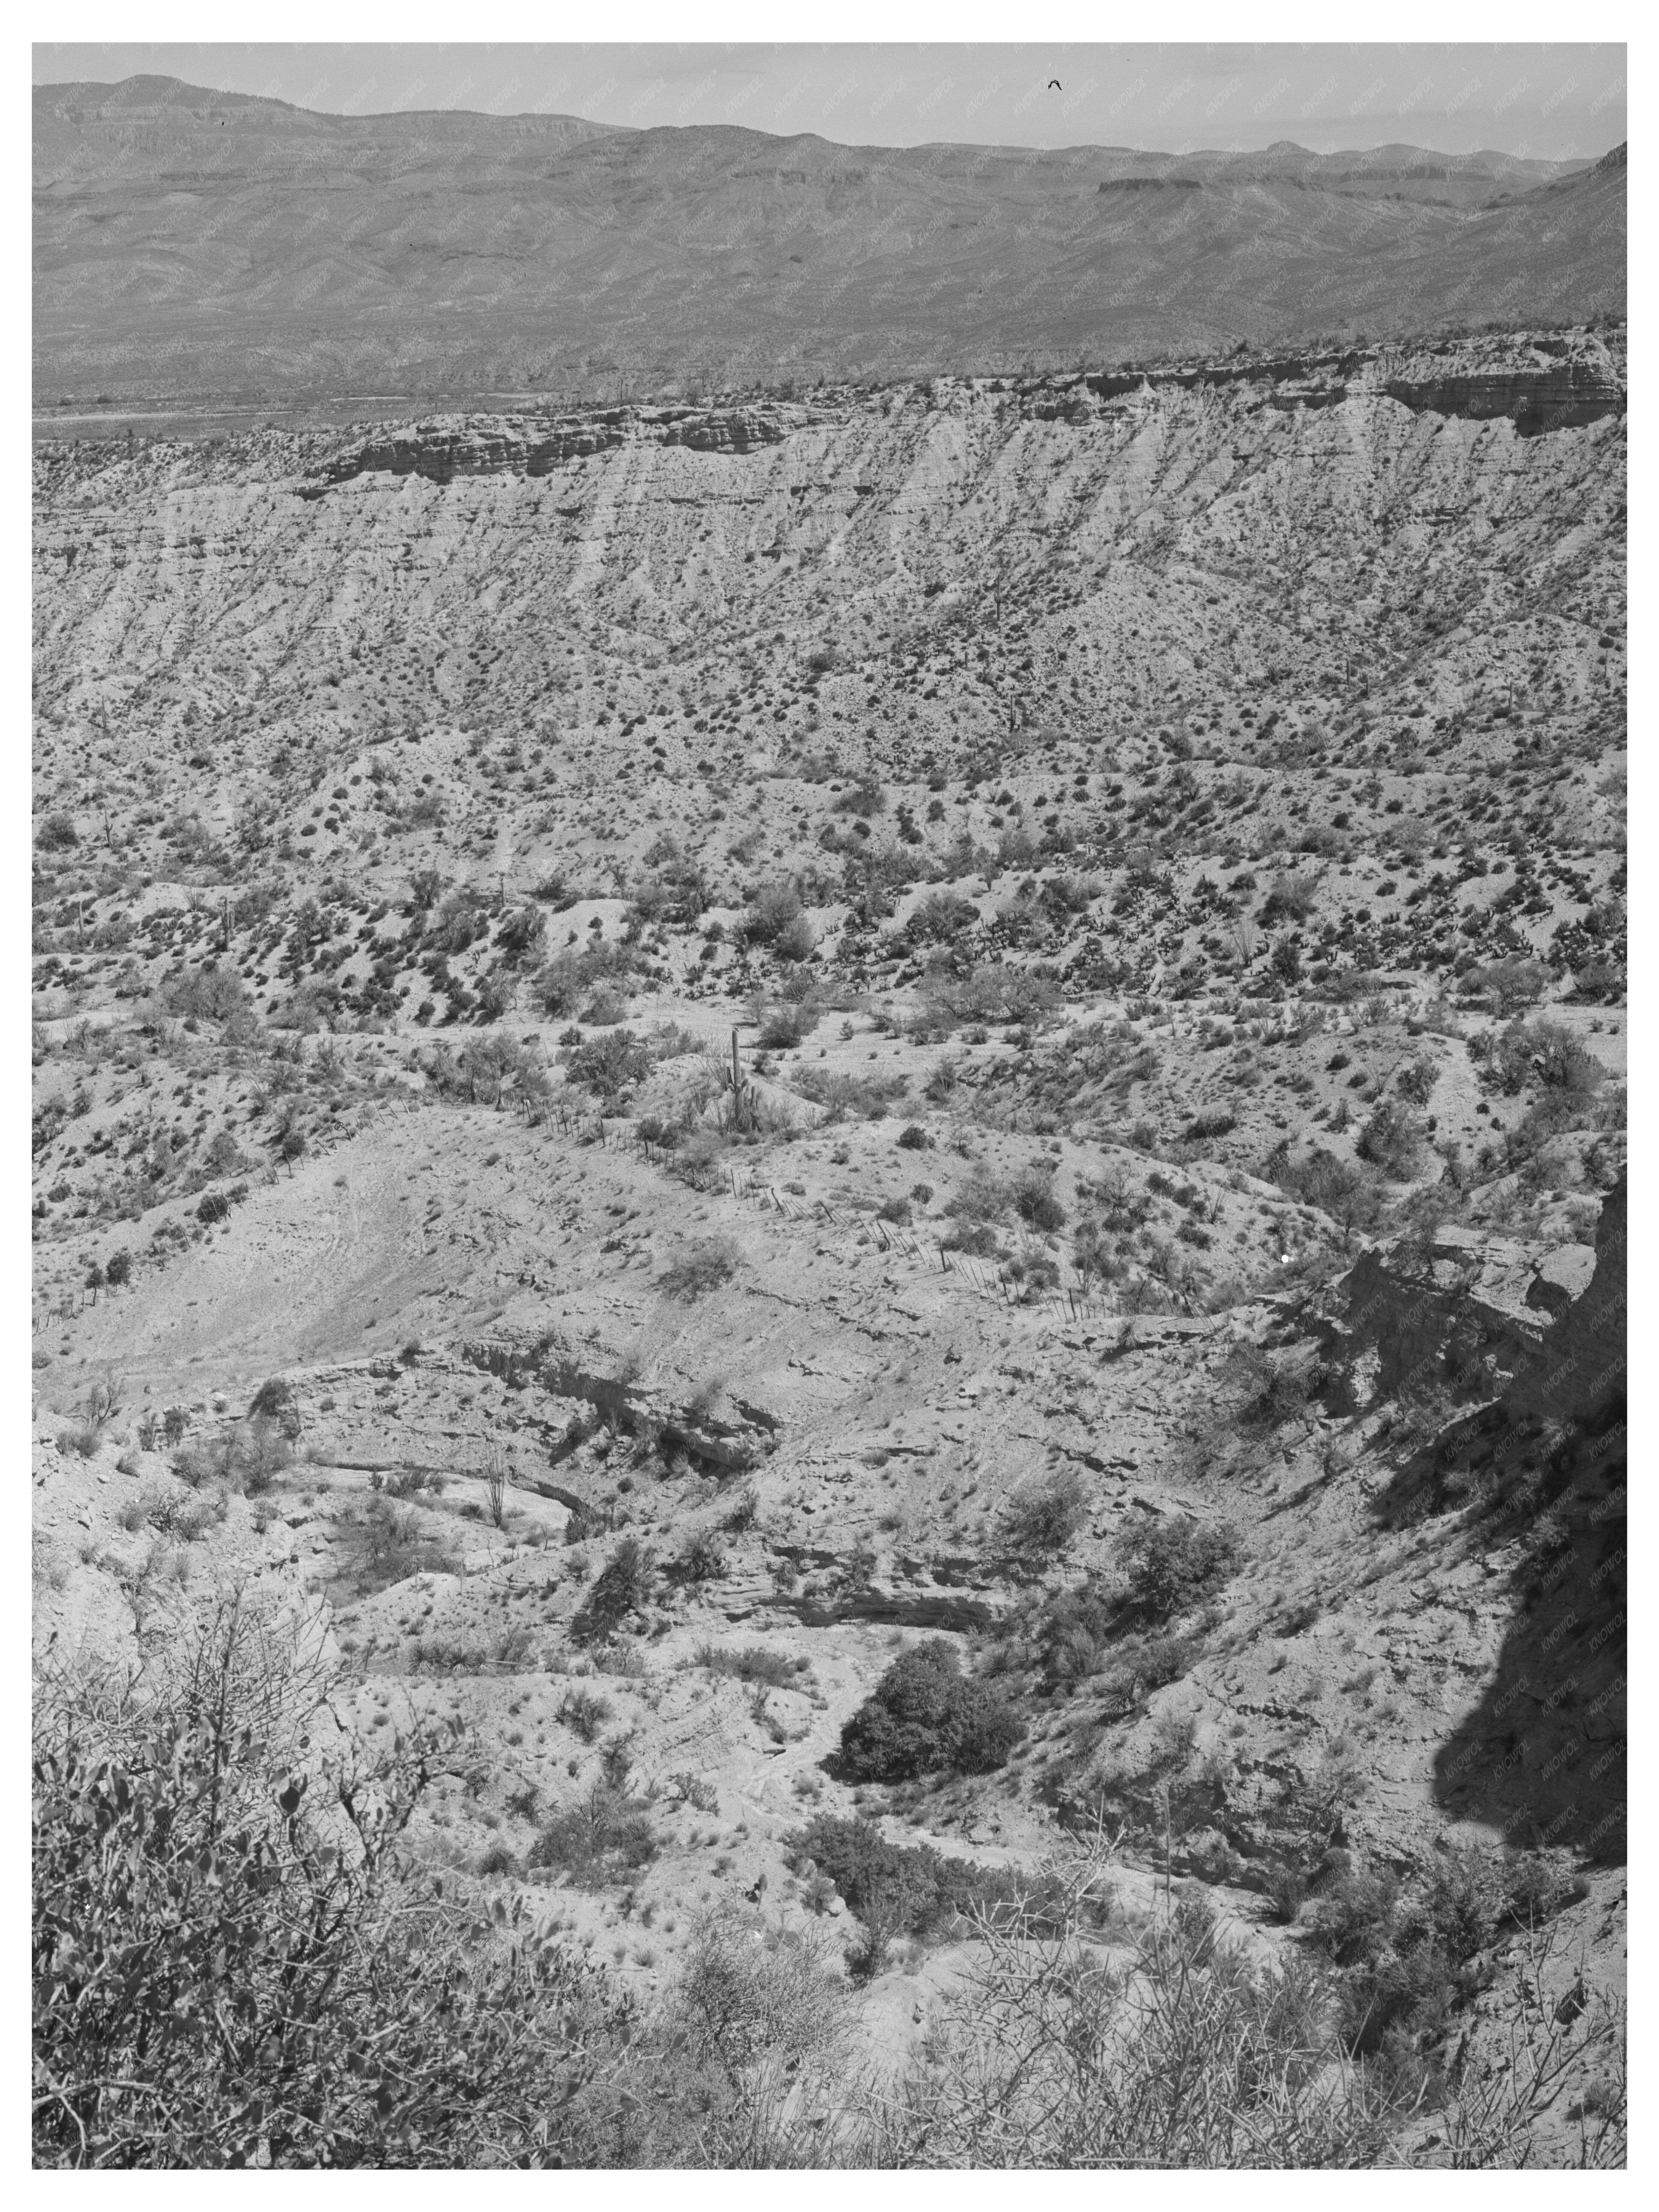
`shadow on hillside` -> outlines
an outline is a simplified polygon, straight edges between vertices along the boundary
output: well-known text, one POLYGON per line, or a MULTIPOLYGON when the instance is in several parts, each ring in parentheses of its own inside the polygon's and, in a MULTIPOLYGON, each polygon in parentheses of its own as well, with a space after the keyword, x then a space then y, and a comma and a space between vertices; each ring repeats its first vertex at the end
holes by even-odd
POLYGON ((1447 1818, 1488 1824, 1516 1848, 1565 1847, 1601 1863, 1620 1863, 1626 1853, 1626 1399, 1621 1388, 1584 1421, 1553 1425, 1501 1404, 1469 1416, 1401 1468, 1382 1501, 1380 1518, 1393 1527, 1477 1506, 1476 1517, 1461 1524, 1479 1551, 1522 1539, 1523 1559, 1510 1577, 1515 1608, 1493 1677, 1476 1703, 1454 1725, 1435 1758, 1435 1797, 1447 1818))

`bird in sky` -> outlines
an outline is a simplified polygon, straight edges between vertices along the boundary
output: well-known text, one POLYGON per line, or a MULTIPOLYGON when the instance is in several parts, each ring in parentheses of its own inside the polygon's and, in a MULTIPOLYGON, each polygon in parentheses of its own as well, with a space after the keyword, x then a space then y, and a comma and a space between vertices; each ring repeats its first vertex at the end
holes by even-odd
POLYGON ((1048 85, 1048 88, 1054 88, 1058 89, 1062 88, 1059 80, 1050 80, 1048 85))

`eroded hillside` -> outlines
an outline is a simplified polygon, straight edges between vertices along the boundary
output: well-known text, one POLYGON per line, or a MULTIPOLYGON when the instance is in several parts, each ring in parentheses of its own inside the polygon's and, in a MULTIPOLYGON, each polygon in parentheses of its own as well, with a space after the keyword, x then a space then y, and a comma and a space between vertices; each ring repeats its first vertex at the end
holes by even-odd
POLYGON ((1396 2148, 1457 2161, 1469 2080, 1497 2059, 1524 1984, 1571 2046, 1526 2120, 1534 2155, 1565 2160, 1610 2110, 1623 1972, 1624 356, 1621 334, 1579 333, 1012 384, 991 381, 188 445, 49 447, 36 453, 35 1592, 41 1642, 107 1666, 226 1580, 319 1607, 355 1725, 453 1716, 465 1747, 410 1833, 474 1900, 515 1899, 642 1991, 668 1985, 699 1913, 722 1898, 763 1929, 823 1930, 855 1979, 868 2047, 896 2060, 924 2034, 974 1949, 960 1918, 869 1858, 873 1838, 969 1863, 939 1883, 959 1903, 1104 1820, 1118 1844, 1118 1932, 1200 1896, 1247 1947, 1319 1961, 1350 2049, 1395 2070, 1396 2148), (904 1737, 890 1669, 932 1666, 940 1643, 961 1672, 904 1737))

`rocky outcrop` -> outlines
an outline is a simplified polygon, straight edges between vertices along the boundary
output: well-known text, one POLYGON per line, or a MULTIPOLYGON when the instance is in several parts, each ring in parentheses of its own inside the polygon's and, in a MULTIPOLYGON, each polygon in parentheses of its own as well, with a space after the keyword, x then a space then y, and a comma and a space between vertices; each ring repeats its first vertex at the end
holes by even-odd
POLYGON ((1489 1399, 1500 1394, 1531 1363, 1551 1316, 1531 1294, 1552 1255, 1549 1250, 1447 1225, 1436 1232, 1426 1251, 1397 1248, 1367 1250, 1338 1284, 1322 1309, 1310 1313, 1321 1340, 1334 1403, 1352 1411, 1392 1398, 1413 1399, 1440 1387, 1489 1399))
POLYGON ((1516 1380, 1509 1400, 1515 1414, 1589 1428, 1601 1423, 1626 1398, 1627 1370, 1626 1302, 1627 1176, 1622 1176, 1604 1200, 1597 1227, 1593 1269, 1581 1295, 1571 1300, 1516 1380))
POLYGON ((1476 420, 1509 418, 1521 435, 1535 435, 1556 429, 1583 427, 1624 409, 1624 388, 1583 362, 1573 361, 1534 369, 1518 368, 1486 374, 1452 374, 1426 380, 1389 380, 1383 388, 1388 396, 1413 410, 1476 420))
POLYGON ((708 453, 740 454, 781 442, 789 431, 824 417, 818 411, 778 404, 717 409, 616 408, 555 418, 520 416, 447 416, 376 434, 331 461, 325 473, 327 486, 342 483, 365 474, 416 475, 443 484, 460 477, 495 475, 546 476, 569 461, 631 444, 654 444, 708 453))

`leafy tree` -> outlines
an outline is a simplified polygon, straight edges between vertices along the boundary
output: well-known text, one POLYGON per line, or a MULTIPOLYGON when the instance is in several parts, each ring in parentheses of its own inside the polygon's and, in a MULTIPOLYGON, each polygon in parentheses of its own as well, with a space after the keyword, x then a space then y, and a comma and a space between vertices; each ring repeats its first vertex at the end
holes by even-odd
POLYGON ((1204 1523, 1184 1516, 1138 1523, 1127 1530, 1119 1544, 1120 1559, 1127 1573, 1130 1608, 1143 1616, 1161 1621, 1190 1608, 1222 1585, 1232 1573, 1239 1551, 1237 1534, 1226 1522, 1204 1523))
POLYGON ((943 1768, 966 1773, 988 1772, 1001 1765, 1024 1731, 1023 1722, 1003 1693, 961 1674, 957 1653, 946 1641, 933 1638, 906 1653, 885 1671, 875 1690, 842 1728, 840 1766, 849 1780, 896 1781, 943 1768))

